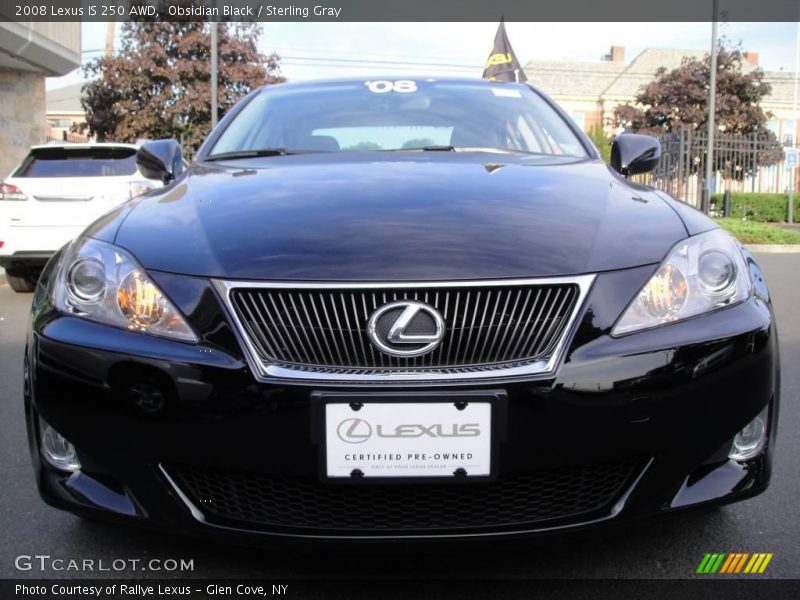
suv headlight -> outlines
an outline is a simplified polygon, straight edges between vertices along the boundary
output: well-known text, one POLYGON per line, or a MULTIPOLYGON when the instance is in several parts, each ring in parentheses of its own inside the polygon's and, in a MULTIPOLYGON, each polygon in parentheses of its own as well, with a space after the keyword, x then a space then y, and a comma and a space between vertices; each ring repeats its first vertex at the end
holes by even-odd
POLYGON ((685 239, 674 246, 656 272, 625 311, 612 330, 612 335, 621 335, 678 321, 743 301, 750 295, 751 282, 737 241, 724 231, 717 229, 685 239))
POLYGON ((54 290, 54 305, 63 312, 109 325, 186 342, 197 342, 198 338, 186 322, 184 318, 128 252, 116 246, 89 238, 80 238, 69 247, 61 263, 54 290))

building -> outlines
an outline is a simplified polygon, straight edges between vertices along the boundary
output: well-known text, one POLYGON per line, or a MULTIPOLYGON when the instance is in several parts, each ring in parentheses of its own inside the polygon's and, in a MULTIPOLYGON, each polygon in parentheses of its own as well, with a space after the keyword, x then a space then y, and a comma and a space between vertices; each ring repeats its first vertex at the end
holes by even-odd
MULTIPOLYGON (((18 22, 0 20, 0 149, 0 179, 6 176, 22 160, 31 145, 43 143, 46 138, 46 110, 45 77, 65 75, 81 65, 80 22, 18 22)), ((13 16, 13 2, 0 0, 0 13, 13 16)))
MULTIPOLYGON (((625 48, 621 46, 612 46, 609 54, 596 61, 572 61, 532 60, 525 65, 524 70, 530 82, 543 90, 555 99, 586 132, 598 122, 610 133, 613 129, 613 112, 617 105, 634 102, 634 97, 639 90, 653 80, 659 68, 663 67, 669 70, 678 68, 684 58, 702 58, 708 52, 691 50, 647 48, 628 63, 625 59, 625 48)), ((792 110, 794 73, 776 72, 765 72, 764 80, 772 85, 772 93, 762 101, 762 108, 774 116, 768 125, 785 145, 791 145, 793 119, 792 110)), ((758 53, 746 52, 744 70, 751 70, 758 67, 758 53)))
POLYGON ((60 88, 48 90, 46 94, 46 106, 47 136, 48 140, 57 141, 63 140, 72 141, 87 141, 86 136, 77 134, 72 131, 72 127, 85 122, 85 112, 81 103, 81 96, 83 83, 77 83, 60 88))

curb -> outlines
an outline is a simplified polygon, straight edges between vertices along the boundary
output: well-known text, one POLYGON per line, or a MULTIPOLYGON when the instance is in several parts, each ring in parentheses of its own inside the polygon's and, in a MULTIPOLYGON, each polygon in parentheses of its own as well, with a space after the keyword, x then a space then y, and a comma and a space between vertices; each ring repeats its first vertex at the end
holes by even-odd
POLYGON ((1 267, 0 270, 0 286, 6 285, 7 282, 6 279, 4 270, 1 267))
POLYGON ((787 244, 783 245, 777 244, 745 244, 745 246, 750 252, 757 253, 788 254, 800 254, 800 244, 787 244))

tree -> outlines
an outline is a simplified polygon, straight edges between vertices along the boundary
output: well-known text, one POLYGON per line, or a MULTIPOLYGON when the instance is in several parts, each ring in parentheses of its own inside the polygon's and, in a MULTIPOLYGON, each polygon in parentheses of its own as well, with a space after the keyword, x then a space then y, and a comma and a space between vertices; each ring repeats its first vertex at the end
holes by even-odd
MULTIPOLYGON (((206 22, 188 21, 177 22, 140 21, 123 23, 121 33, 121 49, 114 57, 96 59, 83 68, 90 81, 83 88, 82 102, 87 118, 83 129, 102 140, 131 142, 139 138, 177 138, 186 149, 195 150, 209 132, 211 122, 210 79, 210 27, 206 22)), ((257 42, 262 30, 257 23, 219 23, 218 44, 219 53, 218 104, 220 117, 238 100, 255 87, 285 80, 280 74, 280 58, 276 53, 266 56, 258 51, 257 42)))
POLYGON ((351 151, 371 151, 380 150, 383 148, 378 144, 373 142, 367 141, 362 141, 345 148, 342 150, 351 151))
POLYGON ((411 149, 422 148, 435 145, 434 139, 426 138, 413 138, 403 143, 401 147, 403 149, 411 149))
MULTIPOLYGON (((662 67, 656 74, 654 81, 643 87, 635 97, 636 104, 619 105, 615 109, 616 124, 636 132, 657 134, 670 132, 685 128, 702 130, 706 128, 708 113, 708 92, 710 84, 710 54, 702 58, 684 58, 679 68, 669 71, 662 67)), ((742 67, 744 56, 740 47, 726 48, 723 40, 718 52, 715 121, 719 129, 727 133, 740 134, 754 134, 768 138, 772 133, 765 126, 770 116, 760 106, 761 99, 771 92, 771 86, 763 80, 763 71, 759 68, 744 74, 742 67)))
POLYGON ((588 133, 588 136, 600 152, 602 158, 606 163, 610 163, 611 146, 611 142, 603 127, 600 123, 597 123, 591 127, 588 133))
MULTIPOLYGON (((763 71, 759 68, 746 73, 741 69, 745 58, 740 47, 728 48, 723 40, 718 51, 715 109, 715 124, 720 133, 716 138, 713 170, 726 178, 741 180, 752 174, 761 166, 774 164, 782 159, 782 151, 774 133, 765 126, 771 116, 760 107, 761 100, 771 92, 771 86, 763 80, 763 71), (758 143, 755 160, 749 148, 755 139, 758 143)), ((657 135, 686 130, 698 132, 687 151, 698 159, 689 161, 687 167, 691 173, 702 171, 706 149, 705 135, 708 117, 708 96, 710 84, 710 54, 702 58, 684 58, 680 67, 671 71, 661 68, 651 83, 643 87, 636 96, 636 105, 620 105, 615 108, 615 123, 629 131, 657 135)), ((677 159, 670 163, 673 170, 681 168, 677 159)))

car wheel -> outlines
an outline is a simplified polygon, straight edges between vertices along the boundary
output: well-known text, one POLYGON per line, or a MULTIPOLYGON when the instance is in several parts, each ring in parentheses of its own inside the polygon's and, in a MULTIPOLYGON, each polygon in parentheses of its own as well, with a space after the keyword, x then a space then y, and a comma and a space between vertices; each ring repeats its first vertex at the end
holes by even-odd
POLYGON ((10 286, 15 292, 22 293, 29 293, 35 290, 36 283, 27 271, 16 271, 12 272, 6 271, 6 277, 10 286))

